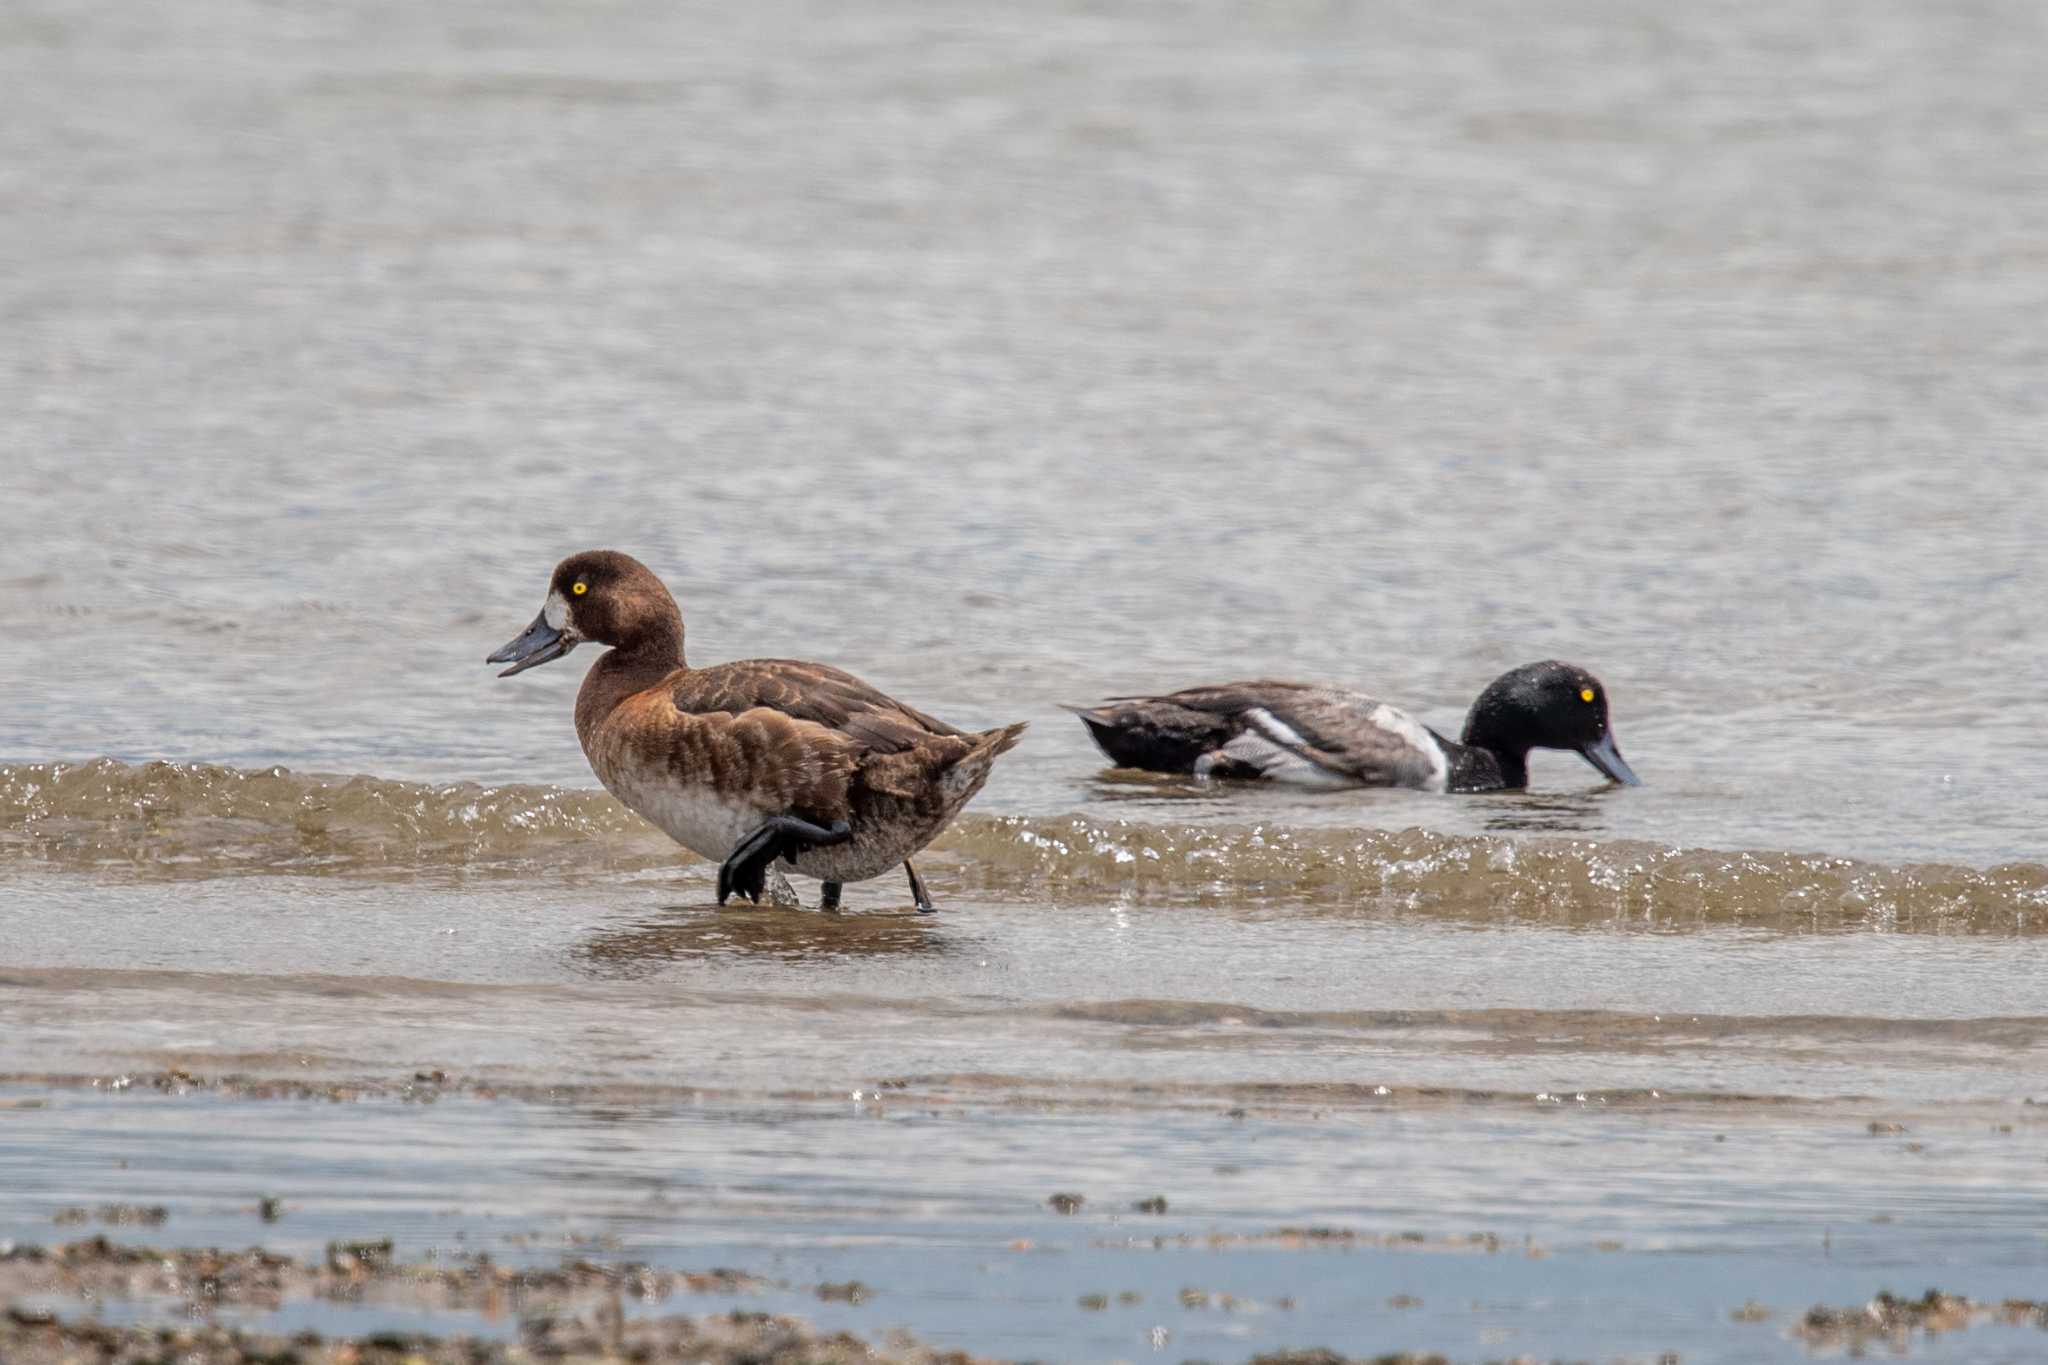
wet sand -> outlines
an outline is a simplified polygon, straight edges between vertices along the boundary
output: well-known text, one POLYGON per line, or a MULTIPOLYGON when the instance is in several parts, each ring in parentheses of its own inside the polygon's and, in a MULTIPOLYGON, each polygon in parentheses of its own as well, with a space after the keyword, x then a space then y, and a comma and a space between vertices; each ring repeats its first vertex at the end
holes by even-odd
POLYGON ((116 1327, 99 1322, 68 1320, 41 1310, 9 1308, 0 1319, 0 1357, 19 1365, 74 1365, 83 1360, 108 1365, 152 1365, 169 1359, 192 1365, 525 1365, 552 1361, 564 1365, 626 1365, 641 1362, 697 1362, 766 1365, 971 1365, 977 1358, 960 1353, 928 1351, 901 1337, 881 1346, 843 1334, 820 1334, 791 1319, 741 1311, 693 1318, 675 1316, 629 1320, 600 1308, 584 1316, 549 1315, 524 1321, 517 1341, 461 1336, 444 1338, 421 1332, 384 1331, 336 1339, 308 1330, 287 1337, 213 1324, 177 1327, 116 1327))
MULTIPOLYGON (((953 1087, 884 1078, 837 1097, 568 1087, 510 1094, 459 1076, 408 1075, 326 1084, 174 1073, 13 1080, 0 1090, 0 1165, 16 1189, 0 1221, 0 1290, 69 1324, 155 1322, 207 1283, 200 1319, 262 1335, 363 1341, 381 1332, 519 1343, 533 1320, 557 1319, 573 1345, 615 1291, 628 1318, 717 1318, 734 1308, 884 1343, 904 1329, 935 1349, 1004 1357, 1235 1359, 1316 1345, 1358 1358, 1407 1349, 1454 1359, 1789 1359, 1856 1330, 1852 1312, 1814 1318, 1815 1307, 1921 1295, 1909 1285, 1939 1266, 1944 1290, 1975 1302, 1924 1323, 1893 1313, 1869 1340, 1900 1338, 1920 1354, 2010 1348, 2039 1323, 2007 1303, 2038 1293, 2039 1203, 2031 1198, 2048 1121, 2030 1107, 1979 1112, 1856 1101, 1791 1103, 1612 1095, 1505 1097, 1223 1093, 1115 1097, 1042 1084, 953 1087)), ((686 1330, 673 1322, 646 1328, 658 1343, 686 1330)))
MULTIPOLYGON (((0 1298, 11 1305, 0 1324, 0 1359, 29 1362, 87 1359, 124 1363, 162 1357, 237 1365, 244 1361, 453 1362, 475 1365, 530 1361, 801 1361, 970 1362, 971 1356, 922 1349, 903 1332, 889 1333, 881 1345, 817 1332, 792 1319, 742 1307, 677 1313, 679 1295, 744 1297, 781 1286, 729 1269, 689 1275, 637 1263, 568 1259, 553 1267, 499 1264, 486 1253, 469 1253, 457 1260, 397 1261, 390 1241, 329 1243, 319 1261, 305 1262, 255 1248, 235 1252, 114 1243, 100 1238, 51 1246, 10 1245, 0 1250, 0 1298), (443 1340, 418 1331, 385 1330, 332 1339, 308 1328, 285 1338, 214 1320, 250 1308, 274 1314, 287 1307, 333 1305, 322 1320, 332 1328, 367 1309, 400 1310, 454 1324, 482 1321, 487 1330, 443 1340), (96 1320, 103 1314, 124 1318, 153 1311, 197 1324, 183 1328, 145 1327, 96 1320)), ((1877 1345, 1901 1355, 1917 1340, 1990 1326, 2048 1332, 2048 1304, 2013 1298, 1987 1304, 1933 1289, 1913 1299, 1881 1292, 1865 1305, 1815 1305, 1775 1330, 1814 1349, 1862 1351, 1877 1345)), ((1269 1304, 1185 1285, 1172 1297, 1184 1313, 1253 1314, 1296 1307, 1290 1298, 1269 1304)), ((1501 1254, 1499 1239, 1476 1235, 1442 1242, 1409 1233, 1377 1244, 1416 1252, 1501 1254)), ((1372 1245, 1343 1229, 1291 1229, 1255 1241, 1292 1250, 1372 1245)), ((1075 1304, 1084 1313, 1109 1313, 1143 1306, 1143 1293, 1085 1294, 1075 1304)), ((812 1287, 819 1300, 858 1303, 878 1291, 858 1281, 812 1287)), ((1336 1352, 1295 1350, 1258 1354, 1264 1365, 1344 1360, 1336 1352)), ((1745 1327, 1777 1322, 1780 1314, 1752 1300, 1729 1314, 1745 1327)), ((1399 1295, 1387 1307, 1411 1313, 1426 1306, 1418 1296, 1399 1295)), ((1509 1254, 1540 1255, 1526 1246, 1509 1254)))

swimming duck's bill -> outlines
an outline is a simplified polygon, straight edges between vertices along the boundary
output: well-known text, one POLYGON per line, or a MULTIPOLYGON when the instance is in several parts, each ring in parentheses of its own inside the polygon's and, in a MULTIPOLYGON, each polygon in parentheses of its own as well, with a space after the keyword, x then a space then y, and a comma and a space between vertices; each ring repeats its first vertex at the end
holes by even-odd
POLYGON ((577 642, 576 638, 549 623, 545 608, 520 635, 487 657, 486 663, 510 663, 514 665, 499 673, 499 677, 508 677, 566 655, 577 642))
POLYGON ((1604 733, 1596 740, 1582 747, 1579 751, 1586 760, 1611 780, 1630 786, 1642 785, 1641 781, 1623 758, 1614 740, 1612 731, 1604 733))

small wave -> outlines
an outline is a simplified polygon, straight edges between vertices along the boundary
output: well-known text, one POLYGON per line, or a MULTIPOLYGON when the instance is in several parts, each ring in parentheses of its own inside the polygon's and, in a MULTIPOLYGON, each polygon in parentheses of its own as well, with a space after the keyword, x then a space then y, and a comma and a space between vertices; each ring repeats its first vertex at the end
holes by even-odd
MULTIPOLYGON (((1935 864, 1886 865, 1815 854, 1687 849, 1638 841, 1450 835, 1427 831, 1144 823, 1083 817, 969 816, 939 841, 965 886, 1007 896, 1180 901, 1342 916, 1429 915, 1458 921, 1667 930, 1734 925, 1797 931, 1876 930, 2023 935, 2048 932, 2048 866, 2030 863, 1981 869, 1935 864)), ((528 785, 422 784, 380 778, 163 762, 132 764, 104 760, 0 766, 0 858, 172 877, 260 873, 403 876, 544 869, 552 876, 671 867, 688 855, 604 793, 528 785)))
POLYGON ((305 774, 282 768, 251 770, 204 764, 155 762, 136 765, 101 759, 88 762, 0 766, 0 857, 140 871, 163 876, 214 876, 236 873, 385 873, 521 865, 540 855, 569 868, 674 861, 675 847, 605 794, 526 785, 421 784, 364 776, 305 774))
POLYGON ((965 856, 965 877, 998 886, 1025 880, 1056 896, 1069 892, 1311 904, 1331 914, 1415 913, 1464 920, 1665 929, 1737 924, 1784 929, 2025 934, 2048 932, 2048 865, 2012 864, 1983 870, 1939 864, 1883 865, 1823 855, 1689 849, 1643 842, 1449 835, 1422 830, 1346 830, 1143 824, 1116 819, 994 817, 961 822, 947 844, 965 856))

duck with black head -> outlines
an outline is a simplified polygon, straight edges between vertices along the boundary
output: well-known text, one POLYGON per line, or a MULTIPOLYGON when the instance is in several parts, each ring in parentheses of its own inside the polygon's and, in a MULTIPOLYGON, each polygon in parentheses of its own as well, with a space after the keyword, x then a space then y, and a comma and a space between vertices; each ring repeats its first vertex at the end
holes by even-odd
POLYGON ((578 739, 599 781, 623 803, 693 852, 720 862, 717 895, 721 906, 736 892, 758 903, 776 859, 823 882, 822 907, 837 910, 844 882, 869 879, 901 863, 920 913, 935 908, 910 858, 929 844, 986 782, 995 759, 1018 743, 1024 723, 969 733, 906 706, 846 672, 826 665, 787 659, 754 659, 694 670, 685 663, 683 616, 667 588, 644 564, 616 550, 571 555, 555 568, 542 611, 521 635, 487 657, 508 677, 565 655, 586 640, 610 647, 583 679, 574 712, 578 739))
POLYGON ((1553 660, 1517 667, 1489 684, 1469 712, 1461 741, 1453 742, 1388 704, 1354 691, 1293 682, 1253 681, 1198 687, 1164 695, 1112 698, 1094 707, 1073 707, 1105 754, 1124 767, 1219 778, 1260 779, 1323 787, 1403 787, 1442 792, 1468 792, 1523 788, 1528 784, 1528 754, 1534 747, 1574 751, 1614 783, 1640 785, 1615 743, 1605 686, 1583 668, 1553 660))

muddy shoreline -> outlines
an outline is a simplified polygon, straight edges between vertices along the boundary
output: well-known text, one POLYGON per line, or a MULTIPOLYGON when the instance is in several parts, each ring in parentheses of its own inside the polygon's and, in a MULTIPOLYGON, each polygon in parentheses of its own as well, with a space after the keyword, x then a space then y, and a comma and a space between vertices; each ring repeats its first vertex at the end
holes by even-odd
MULTIPOLYGON (((679 1271, 636 1262, 604 1264, 572 1257, 553 1267, 505 1266, 480 1253, 457 1260, 393 1260, 391 1239, 329 1243, 320 1261, 304 1261, 255 1247, 235 1251, 120 1244, 101 1236, 67 1244, 0 1247, 0 1300, 10 1305, 0 1323, 0 1359, 15 1362, 180 1360, 215 1365, 282 1361, 485 1365, 530 1361, 863 1361, 967 1365, 974 1357, 924 1348, 900 1333, 881 1345, 816 1330, 794 1317, 744 1309, 691 1314, 643 1312, 684 1295, 745 1296, 776 1282, 737 1270, 679 1271), (270 1312, 301 1301, 377 1306, 517 1325, 512 1340, 452 1330, 447 1334, 382 1330, 346 1338, 303 1332, 287 1335, 203 1321, 224 1308, 270 1312), (42 1306, 59 1300, 88 1305, 91 1315, 108 1303, 145 1307, 145 1316, 179 1321, 180 1326, 110 1325, 42 1306)), ((809 1287, 822 1300, 850 1293, 845 1284, 809 1287)))
MULTIPOLYGON (((551 1266, 501 1264, 485 1253, 397 1260, 392 1239, 330 1242, 318 1258, 299 1258, 252 1246, 238 1250, 126 1244, 101 1235, 64 1244, 0 1244, 0 1358, 19 1365, 85 1361, 126 1365, 175 1359, 188 1365, 520 1365, 535 1360, 580 1365, 602 1362, 866 1362, 870 1365, 975 1365, 992 1357, 932 1348, 899 1329, 871 1341, 848 1332, 821 1331, 794 1315, 739 1308, 676 1313, 677 1300, 747 1296, 796 1288, 824 1302, 857 1301, 875 1291, 859 1283, 803 1285, 729 1268, 683 1271, 636 1261, 608 1263, 570 1256, 551 1266), (265 1330, 261 1316, 307 1302, 387 1309, 448 1320, 448 1330, 377 1330, 355 1333, 265 1330)), ((1785 1313, 1752 1301, 1726 1311, 1732 1331, 1758 1330, 1813 1350, 1905 1353, 1915 1341, 1987 1326, 2048 1331, 2048 1302, 2017 1298, 1984 1300, 1933 1288, 1914 1298, 1881 1291, 1865 1303, 1785 1313)), ((1355 1358, 1313 1347, 1257 1354, 1251 1365, 1345 1365, 1355 1358)), ((1282 1229, 1272 1240, 1285 1245, 1359 1242, 1339 1229, 1282 1229)), ((1433 1247, 1397 1238, 1368 1240, 1438 1250, 1498 1251, 1498 1239, 1466 1238, 1433 1247)), ((1392 1353, 1368 1357, 1377 1362, 1449 1363, 1441 1354, 1392 1353)), ((1208 1293, 1183 1289, 1182 1309, 1214 1309, 1208 1293)), ((1096 1296, 1079 1307, 1097 1313, 1108 1307, 1107 1296, 1096 1296)), ((1668 1351, 1645 1359, 1678 1360, 1668 1351)))
POLYGON ((0 1319, 0 1357, 15 1365, 153 1365, 174 1360, 181 1365, 523 1365, 544 1360, 552 1365, 618 1365, 623 1362, 728 1362, 739 1365, 975 1365, 976 1356, 926 1349, 905 1338, 880 1346, 843 1333, 823 1334, 792 1318, 754 1313, 630 1320, 602 1316, 536 1320, 523 1324, 520 1341, 504 1342, 466 1336, 438 1337, 416 1333, 384 1332, 336 1339, 309 1332, 283 1336, 215 1325, 167 1327, 117 1327, 10 1308, 0 1319))

